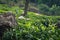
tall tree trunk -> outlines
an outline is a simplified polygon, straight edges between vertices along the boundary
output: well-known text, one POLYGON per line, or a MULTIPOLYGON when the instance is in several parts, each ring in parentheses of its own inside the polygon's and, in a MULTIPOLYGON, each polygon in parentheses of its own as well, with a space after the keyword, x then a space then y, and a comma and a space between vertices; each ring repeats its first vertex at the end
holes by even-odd
POLYGON ((28 15, 27 14, 29 4, 29 0, 25 0, 25 5, 23 17, 24 16, 28 15))

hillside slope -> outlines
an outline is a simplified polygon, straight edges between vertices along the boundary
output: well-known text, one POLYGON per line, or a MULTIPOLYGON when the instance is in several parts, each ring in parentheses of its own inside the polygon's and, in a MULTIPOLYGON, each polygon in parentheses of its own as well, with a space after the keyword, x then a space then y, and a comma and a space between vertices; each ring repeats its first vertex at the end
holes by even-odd
POLYGON ((8 12, 8 11, 12 12, 16 15, 16 19, 18 23, 18 26, 14 29, 10 31, 8 31, 4 33, 3 40, 16 40, 14 39, 19 40, 60 40, 60 29, 58 28, 56 28, 58 27, 54 25, 59 21, 60 17, 60 16, 48 16, 40 14, 37 14, 33 12, 28 12, 27 16, 23 17, 26 19, 18 19, 18 18, 23 12, 23 10, 17 6, 9 7, 6 5, 1 5, 0 8, 0 13, 8 12))

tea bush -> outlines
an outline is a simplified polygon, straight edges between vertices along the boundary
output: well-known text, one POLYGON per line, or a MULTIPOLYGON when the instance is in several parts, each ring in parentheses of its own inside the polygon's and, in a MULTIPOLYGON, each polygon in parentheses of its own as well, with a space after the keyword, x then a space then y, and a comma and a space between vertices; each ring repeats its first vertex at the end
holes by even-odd
POLYGON ((7 33, 5 33, 5 37, 4 38, 7 38, 8 35, 8 39, 4 39, 4 40, 13 40, 14 38, 15 40, 60 40, 60 29, 55 26, 56 23, 60 17, 60 16, 40 16, 40 15, 38 16, 37 15, 33 15, 33 14, 32 15, 31 14, 27 14, 32 16, 28 16, 30 18, 30 20, 26 20, 26 19, 19 19, 17 18, 18 25, 17 28, 12 31, 9 32, 9 34, 8 34, 8 32, 7 33), (48 25, 48 27, 46 25, 48 25), (47 23, 47 22, 49 22, 47 23), (11 35, 9 36, 9 35, 11 35))
MULTIPOLYGON (((40 14, 36 15, 36 13, 32 12, 28 12, 28 15, 25 17, 26 19, 19 19, 17 18, 21 15, 19 14, 22 14, 23 10, 22 10, 18 7, 13 7, 9 8, 8 6, 7 10, 1 9, 0 10, 1 10, 0 13, 2 12, 6 12, 8 9, 8 11, 12 11, 16 16, 16 19, 18 23, 18 26, 14 29, 11 30, 4 33, 3 40, 60 40, 60 29, 58 27, 57 29, 57 25, 56 27, 55 25, 58 21, 60 18, 60 16, 48 16, 40 14), (28 17, 29 19, 28 21, 27 19, 28 17), (17 10, 16 11, 16 9, 17 9, 17 10)), ((5 8, 6 8, 6 7, 5 6, 5 8)))

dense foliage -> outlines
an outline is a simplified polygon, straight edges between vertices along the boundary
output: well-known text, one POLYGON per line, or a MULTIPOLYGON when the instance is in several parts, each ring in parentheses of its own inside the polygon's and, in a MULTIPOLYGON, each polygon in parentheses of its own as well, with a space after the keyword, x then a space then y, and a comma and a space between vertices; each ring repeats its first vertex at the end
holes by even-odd
MULTIPOLYGON (((28 0, 31 2, 28 4, 33 5, 33 8, 34 7, 39 6, 36 8, 38 9, 32 8, 36 10, 39 9, 39 13, 47 15, 55 15, 56 17, 56 15, 60 16, 60 0, 28 0), (35 4, 33 4, 33 3, 34 3, 35 4)), ((0 0, 0 4, 8 4, 9 6, 10 7, 15 5, 22 6, 20 7, 24 6, 25 0, 0 0)), ((29 5, 28 9, 30 7, 29 5)))
POLYGON ((22 9, 16 6, 12 7, 8 7, 7 5, 2 5, 0 4, 1 5, 0 8, 0 13, 4 12, 11 11, 16 15, 16 19, 18 23, 18 26, 14 29, 10 31, 5 32, 4 35, 3 40, 60 40, 60 29, 58 28, 56 28, 58 27, 54 25, 58 22, 58 21, 60 18, 60 16, 48 16, 40 14, 37 14, 33 12, 28 12, 28 15, 24 18, 26 19, 19 19, 17 18, 21 15, 19 14, 22 14, 23 10, 20 10, 22 9))
POLYGON ((53 4, 54 5, 60 6, 60 0, 30 0, 31 2, 41 4, 45 4, 49 6, 50 8, 53 4))
POLYGON ((60 6, 52 5, 52 7, 48 7, 48 6, 44 4, 40 4, 39 8, 40 12, 41 13, 47 15, 53 15, 58 16, 56 15, 60 16, 60 6))
POLYGON ((30 0, 31 2, 37 4, 40 12, 41 13, 48 15, 60 15, 60 0, 30 0))

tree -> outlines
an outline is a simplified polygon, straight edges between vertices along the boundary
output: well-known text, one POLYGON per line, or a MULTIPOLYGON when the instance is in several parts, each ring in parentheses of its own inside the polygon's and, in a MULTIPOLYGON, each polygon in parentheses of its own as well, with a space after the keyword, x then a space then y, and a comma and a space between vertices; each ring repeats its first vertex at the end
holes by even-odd
POLYGON ((60 0, 38 0, 39 4, 45 4, 49 6, 49 7, 53 7, 51 6, 54 5, 60 6, 60 0))
POLYGON ((24 16, 28 15, 27 14, 29 4, 29 0, 25 0, 25 5, 23 17, 24 16))

